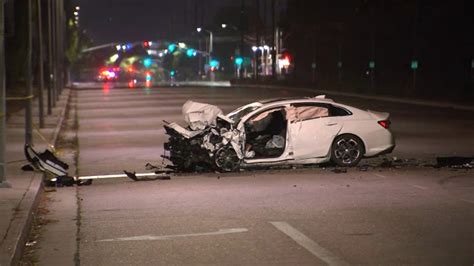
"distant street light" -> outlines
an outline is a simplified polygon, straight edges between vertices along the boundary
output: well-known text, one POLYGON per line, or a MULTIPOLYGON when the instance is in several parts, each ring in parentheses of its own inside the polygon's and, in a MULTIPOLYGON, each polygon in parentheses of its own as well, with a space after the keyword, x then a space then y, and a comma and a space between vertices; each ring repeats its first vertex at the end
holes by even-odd
MULTIPOLYGON (((221 26, 224 30, 225 29, 229 27, 233 29, 235 31, 240 32, 240 38, 241 36, 239 51, 238 56, 240 56, 242 60, 244 56, 244 39, 242 27, 241 27, 240 31, 238 27, 232 24, 230 24, 222 23, 221 26)), ((237 77, 242 78, 243 78, 243 70, 242 63, 238 64, 236 64, 238 69, 237 70, 237 77)))
MULTIPOLYGON (((213 44, 213 35, 212 31, 206 30, 203 31, 207 31, 205 32, 209 33, 209 40, 208 57, 208 62, 207 62, 209 65, 212 60, 213 44)), ((196 29, 199 33, 204 30, 203 29, 202 27, 197 27, 196 29)), ((213 81, 214 77, 212 73, 211 76, 211 81, 213 81)))

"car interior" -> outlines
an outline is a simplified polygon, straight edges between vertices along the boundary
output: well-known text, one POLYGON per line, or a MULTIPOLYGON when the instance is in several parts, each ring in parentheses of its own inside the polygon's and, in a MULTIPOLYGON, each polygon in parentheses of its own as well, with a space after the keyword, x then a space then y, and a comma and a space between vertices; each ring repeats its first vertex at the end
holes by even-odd
POLYGON ((246 158, 260 159, 263 158, 275 158, 282 155, 285 149, 286 143, 287 121, 285 108, 281 107, 279 108, 271 109, 262 112, 249 119, 245 124, 246 138, 246 158))

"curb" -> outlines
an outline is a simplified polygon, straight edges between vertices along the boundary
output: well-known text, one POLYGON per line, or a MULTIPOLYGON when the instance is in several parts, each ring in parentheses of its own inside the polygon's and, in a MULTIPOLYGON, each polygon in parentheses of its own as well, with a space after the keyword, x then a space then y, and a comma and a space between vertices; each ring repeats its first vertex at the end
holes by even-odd
MULTIPOLYGON (((9 234, 16 236, 14 239, 9 241, 14 241, 11 246, 13 247, 13 252, 10 252, 11 256, 8 260, 10 265, 17 265, 19 262, 22 256, 31 226, 33 218, 36 212, 37 208, 39 204, 42 193, 43 184, 41 176, 35 173, 30 184, 28 191, 24 195, 24 196, 17 207, 19 211, 15 215, 15 220, 17 220, 17 226, 13 227, 9 234), (26 219, 20 219, 25 216, 26 216, 26 219), (32 203, 29 205, 30 201, 32 203)), ((8 241, 6 241, 8 247, 8 241)))
POLYGON ((284 86, 266 85, 244 84, 232 84, 232 87, 262 88, 283 89, 296 89, 301 91, 305 91, 313 93, 320 93, 334 95, 349 97, 365 99, 372 100, 377 100, 389 102, 407 104, 423 106, 444 108, 448 108, 458 110, 470 111, 474 111, 474 106, 460 104, 449 102, 443 102, 423 100, 416 100, 394 97, 381 96, 371 95, 366 95, 355 93, 334 91, 328 90, 319 90, 309 88, 299 87, 290 87, 284 86))
POLYGON ((60 130, 62 126, 65 116, 66 112, 70 102, 71 94, 71 89, 68 89, 68 93, 65 105, 60 115, 59 116, 58 122, 55 129, 54 128, 53 135, 52 143, 55 147, 58 138, 59 136, 60 130))

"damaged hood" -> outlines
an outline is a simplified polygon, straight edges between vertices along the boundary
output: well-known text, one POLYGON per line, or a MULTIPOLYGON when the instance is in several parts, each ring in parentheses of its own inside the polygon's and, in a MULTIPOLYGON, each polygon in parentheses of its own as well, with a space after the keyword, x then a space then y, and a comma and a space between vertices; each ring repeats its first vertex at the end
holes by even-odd
POLYGON ((209 126, 216 124, 216 119, 219 115, 223 115, 222 110, 218 107, 213 105, 196 102, 189 100, 183 105, 182 110, 185 122, 187 123, 192 130, 202 130, 209 126))

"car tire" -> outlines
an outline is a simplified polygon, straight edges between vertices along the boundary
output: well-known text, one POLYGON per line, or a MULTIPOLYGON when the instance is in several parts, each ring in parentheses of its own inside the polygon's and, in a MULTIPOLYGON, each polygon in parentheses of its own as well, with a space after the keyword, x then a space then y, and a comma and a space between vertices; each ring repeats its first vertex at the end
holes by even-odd
POLYGON ((214 163, 215 167, 218 171, 227 172, 231 172, 236 170, 240 166, 241 160, 237 155, 234 149, 230 146, 226 146, 219 149, 214 155, 214 163))
POLYGON ((346 167, 352 167, 357 165, 365 154, 365 150, 364 145, 361 139, 355 135, 349 134, 344 134, 338 136, 335 138, 331 147, 331 161, 339 166, 346 167))

